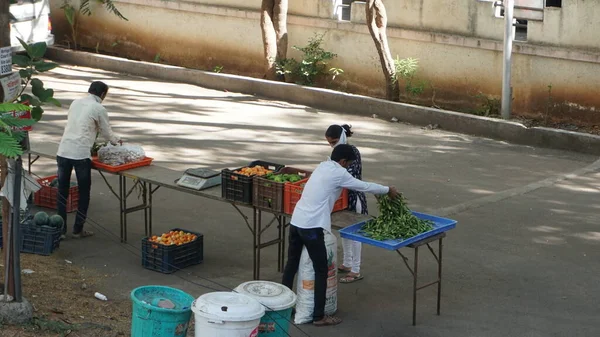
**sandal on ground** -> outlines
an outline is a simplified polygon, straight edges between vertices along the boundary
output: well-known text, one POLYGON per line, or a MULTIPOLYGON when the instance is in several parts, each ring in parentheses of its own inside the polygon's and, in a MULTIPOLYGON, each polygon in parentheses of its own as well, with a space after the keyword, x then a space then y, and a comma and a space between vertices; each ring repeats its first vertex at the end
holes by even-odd
POLYGON ((60 239, 61 240, 66 240, 67 238, 66 234, 61 234, 60 239))
POLYGON ((332 316, 324 316, 322 320, 318 321, 313 321, 313 325, 317 327, 330 326, 338 325, 338 324, 342 323, 342 319, 338 317, 332 316))
POLYGON ((94 233, 90 231, 85 231, 85 230, 81 232, 76 234, 73 234, 72 237, 76 239, 82 238, 89 237, 94 235, 94 233))
POLYGON ((363 276, 360 274, 349 274, 341 278, 340 279, 340 283, 352 283, 363 279, 363 276))
POLYGON ((340 272, 347 273, 351 272, 351 268, 345 267, 344 265, 340 265, 342 266, 338 267, 338 271, 340 272))

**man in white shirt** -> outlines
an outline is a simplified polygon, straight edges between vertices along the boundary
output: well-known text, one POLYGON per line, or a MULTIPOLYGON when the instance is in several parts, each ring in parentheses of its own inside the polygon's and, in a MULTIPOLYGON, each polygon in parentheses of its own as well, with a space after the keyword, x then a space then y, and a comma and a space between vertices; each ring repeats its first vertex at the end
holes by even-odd
POLYGON ((295 208, 290 223, 288 258, 284 272, 282 283, 292 290, 295 276, 298 270, 303 247, 305 246, 312 261, 315 273, 313 325, 318 326, 335 325, 341 323, 341 318, 330 316, 325 316, 324 312, 326 296, 327 278, 327 253, 324 238, 324 230, 331 232, 331 215, 335 202, 339 197, 343 188, 380 195, 387 194, 392 198, 397 197, 398 193, 394 187, 386 187, 378 184, 365 182, 354 178, 346 169, 356 158, 355 152, 350 145, 340 144, 334 148, 330 159, 319 164, 310 177, 304 188, 302 195, 295 208))
POLYGON ((92 232, 83 230, 83 226, 86 220, 90 200, 91 182, 91 150, 96 139, 96 135, 99 133, 114 145, 121 142, 120 138, 115 135, 111 129, 107 112, 101 103, 104 99, 108 91, 108 87, 104 82, 96 81, 90 85, 87 96, 73 101, 68 112, 68 120, 57 153, 58 177, 58 213, 63 219, 65 224, 61 238, 65 239, 67 228, 66 201, 69 195, 70 181, 73 169, 75 169, 79 192, 78 209, 72 234, 74 238, 79 238, 91 236, 92 232))

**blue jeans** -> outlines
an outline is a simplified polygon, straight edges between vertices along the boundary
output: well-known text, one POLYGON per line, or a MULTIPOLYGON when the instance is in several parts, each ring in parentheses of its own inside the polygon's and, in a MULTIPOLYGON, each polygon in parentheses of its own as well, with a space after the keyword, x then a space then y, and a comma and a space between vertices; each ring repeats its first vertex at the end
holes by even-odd
POLYGON ((69 196, 70 182, 73 169, 75 169, 79 192, 78 209, 75 222, 73 229, 73 234, 78 234, 83 231, 83 227, 87 217, 87 213, 90 201, 91 185, 91 168, 92 164, 90 159, 75 160, 57 156, 58 176, 58 198, 57 202, 58 214, 63 218, 65 225, 63 228, 63 235, 67 230, 67 221, 66 202, 69 196))

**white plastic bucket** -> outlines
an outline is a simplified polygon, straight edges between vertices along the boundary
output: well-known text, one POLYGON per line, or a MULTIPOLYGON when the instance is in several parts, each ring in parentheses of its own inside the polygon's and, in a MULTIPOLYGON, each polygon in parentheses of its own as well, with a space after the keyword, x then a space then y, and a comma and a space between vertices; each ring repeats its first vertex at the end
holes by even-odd
POLYGON ((251 297, 245 295, 232 292, 214 292, 205 294, 196 299, 192 305, 192 310, 195 316, 195 337, 256 337, 258 334, 258 329, 259 323, 265 312, 263 305, 251 297))
POLYGON ((297 298, 294 292, 282 284, 273 282, 256 280, 258 281, 251 281, 240 284, 234 291, 251 297, 255 299, 265 306, 265 315, 263 316, 259 325, 259 337, 265 336, 274 337, 285 337, 289 336, 288 330, 291 317, 292 308, 295 304, 297 298))

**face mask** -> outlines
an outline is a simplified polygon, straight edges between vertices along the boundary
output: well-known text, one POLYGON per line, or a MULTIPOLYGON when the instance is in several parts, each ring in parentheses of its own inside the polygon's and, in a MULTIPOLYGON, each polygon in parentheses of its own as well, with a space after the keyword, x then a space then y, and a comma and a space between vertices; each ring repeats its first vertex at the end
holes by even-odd
POLYGON ((342 144, 346 144, 347 142, 346 130, 342 127, 342 132, 338 141, 335 145, 331 146, 333 147, 337 147, 335 146, 342 144))

